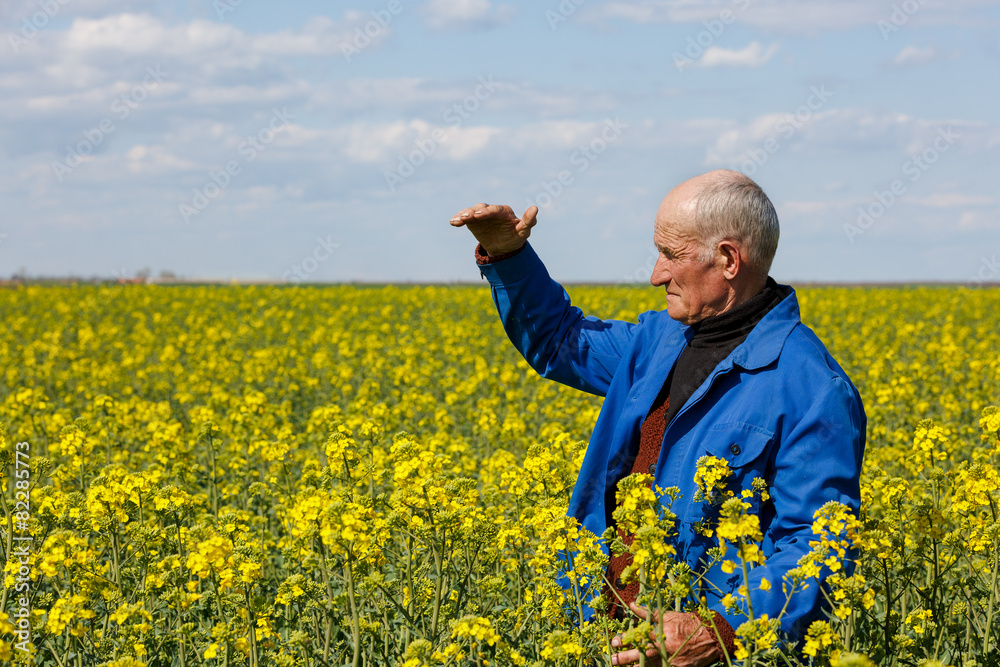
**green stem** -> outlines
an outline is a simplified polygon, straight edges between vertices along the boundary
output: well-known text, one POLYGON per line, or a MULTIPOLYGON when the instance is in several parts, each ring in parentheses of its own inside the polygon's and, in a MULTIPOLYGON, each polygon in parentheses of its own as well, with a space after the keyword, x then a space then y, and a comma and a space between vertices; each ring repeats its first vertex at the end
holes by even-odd
POLYGON ((332 633, 329 615, 329 605, 333 598, 332 586, 327 566, 326 549, 320 537, 320 568, 322 576, 324 580, 327 592, 327 600, 325 632, 324 649, 324 663, 329 659, 329 650, 331 639, 331 633, 332 633))
MULTIPOLYGON (((747 604, 750 620, 756 620, 752 606, 748 576, 748 570, 746 561, 741 552, 740 555, 741 566, 743 574, 743 579, 746 590, 746 596, 747 604)), ((756 646, 756 641, 748 642, 749 646, 749 655, 745 664, 749 665, 753 665, 754 661, 756 646)))
POLYGON ((355 594, 355 587, 352 569, 350 562, 350 557, 349 555, 345 565, 345 569, 347 577, 348 593, 352 619, 353 653, 352 667, 359 667, 361 654, 360 639, 360 628, 359 617, 355 594))
POLYGON ((121 583, 120 570, 118 536, 117 525, 111 534, 112 542, 112 556, 114 575, 114 582, 120 595, 123 595, 121 589, 121 583))
POLYGON ((249 587, 244 589, 248 615, 249 640, 250 646, 250 667, 257 667, 259 663, 255 627, 255 620, 252 608, 249 592, 249 587))
POLYGON ((218 490, 216 476, 216 463, 214 439, 212 436, 211 428, 208 431, 209 444, 208 451, 210 456, 211 476, 210 496, 213 514, 218 517, 218 490))
MULTIPOLYGON (((13 545, 13 523, 11 514, 5 499, 7 490, 5 487, 3 495, 0 495, 0 503, 4 513, 6 529, 6 540, 4 546, 5 550, 4 555, 4 562, 9 561, 12 553, 13 545)), ((6 606, 9 589, 4 585, 0 602, 0 610, 6 610, 6 606)))
POLYGON ((1000 570, 1000 555, 997 542, 994 539, 994 563, 990 591, 990 595, 985 632, 983 638, 983 648, 984 652, 989 651, 991 640, 992 625, 997 598, 997 590, 998 570, 1000 570))
POLYGON ((890 632, 891 614, 892 604, 891 591, 887 561, 882 558, 884 585, 885 585, 886 605, 884 624, 883 629, 884 651, 884 659, 888 661, 891 655, 890 632))
MULTIPOLYGON (((432 641, 437 640, 439 618, 442 599, 444 579, 443 572, 442 556, 437 547, 432 540, 432 552, 434 557, 436 578, 435 589, 435 598, 431 626, 431 635, 434 639, 432 641)), ((445 540, 442 536, 442 547, 444 546, 445 540)))

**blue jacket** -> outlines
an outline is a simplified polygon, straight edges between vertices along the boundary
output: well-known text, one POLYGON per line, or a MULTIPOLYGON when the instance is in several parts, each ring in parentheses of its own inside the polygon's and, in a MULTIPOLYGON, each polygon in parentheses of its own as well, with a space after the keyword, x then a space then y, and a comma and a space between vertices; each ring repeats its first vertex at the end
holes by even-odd
MULTIPOLYGON (((750 570, 748 588, 755 615, 776 618, 784 606, 783 577, 809 549, 814 512, 829 501, 840 501, 857 512, 860 505, 859 479, 865 443, 866 419, 859 393, 816 335, 802 323, 794 290, 758 323, 743 343, 721 362, 668 424, 655 473, 655 485, 680 488, 681 496, 671 506, 678 519, 677 552, 697 571, 716 539, 699 536, 691 526, 706 515, 703 503, 694 501, 696 461, 706 454, 726 459, 733 472, 731 488, 749 489, 754 476, 766 479, 771 499, 752 508, 760 516, 766 565, 750 570), (762 576, 773 585, 768 593, 759 589, 762 576)), ((605 397, 567 511, 597 536, 603 535, 610 519, 613 484, 628 470, 630 446, 639 440, 641 423, 694 331, 669 317, 667 310, 643 312, 635 323, 586 317, 548 273, 529 244, 519 255, 478 267, 491 284, 491 292, 507 335, 531 366, 544 377, 605 397)), ((793 639, 802 638, 809 623, 819 617, 825 599, 814 581, 808 589, 792 597, 781 627, 793 639)), ((744 583, 740 567, 727 576, 717 563, 707 578, 724 593, 734 592, 744 583)), ((747 619, 724 609, 718 593, 709 586, 702 591, 710 606, 736 628, 747 619)))

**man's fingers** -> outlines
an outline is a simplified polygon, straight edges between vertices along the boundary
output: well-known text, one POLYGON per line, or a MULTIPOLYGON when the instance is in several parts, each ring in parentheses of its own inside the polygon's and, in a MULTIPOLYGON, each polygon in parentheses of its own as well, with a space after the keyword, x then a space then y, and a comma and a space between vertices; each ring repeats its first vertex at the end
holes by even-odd
POLYGON ((470 217, 471 217, 473 210, 472 208, 466 208, 455 214, 450 220, 450 224, 457 227, 463 226, 470 217))
MULTIPOLYGON (((643 652, 638 649, 634 649, 625 651, 612 655, 612 665, 625 665, 638 663, 643 652)), ((645 652, 646 657, 654 657, 659 652, 654 648, 647 648, 645 652)))
POLYGON ((517 231, 520 237, 526 238, 529 234, 530 230, 537 222, 537 216, 539 209, 535 206, 531 206, 526 210, 517 226, 517 231))
POLYGON ((462 226, 471 218, 475 217, 478 212, 492 207, 484 203, 480 203, 470 207, 469 207, 460 211, 451 218, 450 223, 454 226, 462 226))
POLYGON ((637 615, 644 620, 649 620, 649 613, 647 609, 643 607, 638 606, 635 602, 630 602, 629 605, 632 611, 637 615))
MULTIPOLYGON (((484 203, 480 203, 462 210, 455 214, 450 220, 452 222, 459 222, 473 218, 477 220, 496 217, 515 220, 517 219, 511 207, 507 205, 489 205, 484 203)), ((527 211, 531 212, 533 208, 535 212, 530 214, 533 220, 538 211, 537 207, 532 206, 527 211)))
POLYGON ((461 210, 450 219, 450 224, 455 227, 460 227, 472 224, 481 228, 493 228, 492 233, 502 234, 504 243, 509 242, 508 235, 512 234, 521 239, 527 239, 530 235, 530 231, 537 221, 538 208, 534 206, 529 207, 525 214, 523 219, 518 219, 510 205, 489 205, 482 202, 474 206, 461 210))
POLYGON ((512 209, 506 205, 489 205, 483 204, 474 207, 473 217, 477 219, 497 218, 504 219, 516 219, 512 209))
POLYGON ((638 650, 631 650, 620 652, 611 656, 611 664, 616 666, 619 665, 626 665, 638 662, 640 653, 638 650))

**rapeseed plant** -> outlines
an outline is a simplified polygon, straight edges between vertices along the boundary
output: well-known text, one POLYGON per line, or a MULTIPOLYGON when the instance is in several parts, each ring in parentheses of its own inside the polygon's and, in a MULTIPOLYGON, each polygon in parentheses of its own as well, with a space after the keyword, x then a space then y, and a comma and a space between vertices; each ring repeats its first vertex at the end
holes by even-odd
MULTIPOLYGON (((671 546, 675 490, 651 486, 649 475, 625 479, 614 518, 636 535, 630 546, 586 531, 565 513, 601 399, 539 379, 508 343, 486 292, 469 287, 31 287, 0 291, 0 405, 4 570, 0 607, 0 661, 79 667, 381 665, 396 667, 608 664, 610 636, 619 633, 644 646, 655 628, 640 619, 613 621, 599 614, 607 546, 634 555, 627 577, 640 581, 640 604, 667 610, 703 612, 704 571, 677 560, 671 546), (33 546, 27 566, 32 638, 28 653, 15 649, 20 562, 11 539, 21 511, 33 546), (18 441, 31 445, 30 511, 17 507, 13 450, 18 441)), ((814 517, 812 549, 787 581, 761 580, 761 588, 790 598, 822 577, 829 610, 796 647, 780 636, 780 618, 755 617, 745 587, 724 601, 745 614, 733 660, 748 665, 785 665, 794 653, 802 663, 834 666, 1000 666, 1000 409, 1000 335, 993 321, 1000 295, 987 289, 800 289, 804 320, 823 338, 862 392, 870 423, 860 516, 830 504, 814 517)), ((765 479, 743 492, 730 489, 727 462, 707 456, 693 473, 707 515, 697 530, 716 544, 710 565, 745 574, 763 563, 759 511, 769 500, 765 479)), ((619 318, 662 306, 661 295, 627 287, 571 287, 574 302, 590 314, 619 318)))

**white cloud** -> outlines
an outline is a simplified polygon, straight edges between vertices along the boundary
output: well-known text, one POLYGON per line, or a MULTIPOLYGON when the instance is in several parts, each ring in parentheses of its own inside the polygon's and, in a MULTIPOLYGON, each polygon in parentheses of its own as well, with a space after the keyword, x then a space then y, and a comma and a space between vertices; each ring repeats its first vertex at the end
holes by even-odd
POLYGON ((493 113, 528 113, 534 117, 573 116, 583 107, 593 111, 606 111, 617 107, 617 99, 607 91, 595 91, 577 87, 552 85, 544 87, 520 80, 508 80, 488 75, 475 79, 445 81, 418 77, 402 78, 374 78, 360 77, 333 81, 312 91, 312 98, 317 105, 339 110, 362 113, 377 109, 442 120, 444 116, 470 118, 485 111, 493 113), (457 104, 461 112, 454 110, 457 104))
POLYGON ((160 4, 159 0, 55 0, 48 2, 37 0, 5 0, 0 5, 0 20, 16 22, 16 27, 20 27, 24 18, 38 25, 44 21, 36 14, 43 13, 52 18, 56 17, 91 16, 112 13, 120 13, 151 9, 160 4))
POLYGON ((531 122, 509 127, 479 124, 458 127, 415 120, 378 123, 360 121, 329 130, 308 130, 293 127, 289 140, 303 149, 321 144, 357 163, 390 165, 421 145, 434 147, 428 159, 460 162, 489 153, 493 159, 515 161, 520 160, 527 153, 557 156, 561 153, 568 153, 601 135, 605 122, 589 122, 572 120, 531 122), (431 141, 435 134, 443 139, 439 141, 431 141))
POLYGON ((967 210, 962 212, 960 217, 956 224, 957 228, 963 231, 973 231, 977 232, 988 231, 995 231, 1000 220, 1000 210, 986 211, 971 211, 967 210))
MULTIPOLYGON (((682 24, 718 20, 723 12, 730 12, 734 21, 784 33, 816 32, 834 29, 870 28, 876 35, 878 20, 891 21, 894 5, 889 2, 879 3, 868 0, 845 0, 834 2, 827 0, 711 0, 700 2, 689 0, 612 0, 584 8, 582 21, 599 24, 614 18, 640 24, 682 24)), ((913 24, 941 24, 970 25, 976 21, 972 17, 977 9, 989 10, 992 3, 988 0, 925 0, 912 18, 913 24)))
POLYGON ((509 5, 502 5, 496 6, 488 0, 431 0, 421 8, 421 13, 429 27, 436 30, 463 29, 486 29, 500 26, 508 22, 516 14, 516 9, 509 5))
MULTIPOLYGON (((300 30, 286 30, 255 35, 247 34, 230 25, 213 21, 195 20, 188 23, 169 25, 159 18, 146 14, 119 14, 96 19, 77 18, 58 45, 63 50, 79 57, 100 53, 133 56, 179 57, 187 59, 213 53, 240 52, 244 55, 296 56, 309 55, 315 56, 340 54, 341 45, 350 41, 353 27, 364 18, 359 12, 347 12, 343 21, 337 21, 324 17, 311 18, 300 30)), ((377 42, 387 34, 387 28, 371 39, 377 42)))
POLYGON ((996 199, 991 197, 980 196, 957 193, 936 193, 925 197, 913 198, 912 202, 925 206, 940 208, 945 208, 988 205, 996 203, 996 199))
POLYGON ((940 54, 936 49, 932 48, 921 49, 915 46, 911 45, 905 47, 897 54, 893 60, 893 64, 898 66, 911 65, 919 65, 924 64, 938 58, 940 54))
POLYGON ((742 49, 731 50, 715 46, 708 47, 698 64, 703 67, 729 66, 757 68, 767 62, 778 51, 778 44, 773 43, 765 49, 759 42, 754 41, 742 49))
POLYGON ((736 162, 746 150, 761 143, 776 133, 775 129, 785 114, 765 114, 752 119, 746 123, 740 124, 732 121, 728 127, 721 129, 709 146, 706 158, 706 164, 729 162, 736 162))
MULTIPOLYGON (((919 198, 908 194, 899 201, 907 204, 933 208, 955 208, 978 207, 996 204, 997 199, 990 197, 953 192, 948 193, 937 193, 919 198)), ((789 214, 806 215, 833 213, 871 203, 871 197, 862 197, 831 200, 793 200, 785 202, 778 207, 780 212, 785 212, 789 214)), ((982 214, 968 212, 970 216, 982 214)))
MULTIPOLYGON (((163 174, 174 174, 178 172, 198 169, 200 165, 177 155, 162 145, 151 146, 136 144, 126 152, 124 157, 127 161, 126 167, 131 173, 148 175, 163 174)), ((121 158, 116 156, 111 158, 117 160, 121 158)))
POLYGON ((688 0, 642 0, 634 2, 612 1, 587 10, 585 20, 594 22, 610 19, 619 19, 642 24, 680 24, 716 20, 726 11, 739 22, 787 32, 825 28, 844 28, 867 24, 874 25, 879 16, 879 8, 871 3, 854 0, 832 3, 822 0, 762 0, 758 2, 751 0, 718 0, 706 2, 692 2, 688 0))
POLYGON ((986 139, 995 128, 982 123, 952 119, 925 119, 893 112, 878 113, 862 108, 837 108, 799 114, 793 110, 781 113, 763 114, 739 123, 734 122, 720 132, 708 145, 705 156, 705 165, 728 164, 738 166, 746 160, 753 159, 751 152, 761 153, 769 139, 775 142, 769 155, 788 150, 799 151, 804 150, 828 155, 853 154, 859 156, 882 150, 889 150, 899 155, 901 163, 909 155, 925 150, 935 140, 938 130, 952 128, 960 138, 958 145, 969 151, 988 151, 986 139))
MULTIPOLYGON (((17 58, 5 59, 0 67, 0 121, 48 122, 44 134, 59 133, 60 119, 65 119, 72 133, 85 128, 80 126, 110 114, 109 107, 122 95, 128 95, 146 79, 149 68, 165 72, 165 80, 142 101, 140 115, 169 107, 174 113, 217 116, 231 113, 232 109, 274 104, 302 104, 307 98, 321 97, 323 88, 288 69, 289 58, 319 57, 335 66, 343 63, 341 45, 354 38, 356 28, 372 18, 358 12, 346 12, 337 20, 317 16, 298 28, 249 34, 231 25, 197 19, 186 22, 170 22, 149 14, 120 14, 98 18, 76 18, 66 29, 49 28, 24 43, 17 58)), ((367 49, 388 38, 388 28, 371 37, 367 49)))

